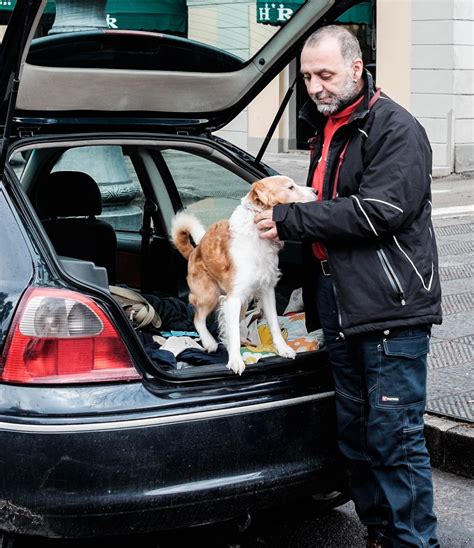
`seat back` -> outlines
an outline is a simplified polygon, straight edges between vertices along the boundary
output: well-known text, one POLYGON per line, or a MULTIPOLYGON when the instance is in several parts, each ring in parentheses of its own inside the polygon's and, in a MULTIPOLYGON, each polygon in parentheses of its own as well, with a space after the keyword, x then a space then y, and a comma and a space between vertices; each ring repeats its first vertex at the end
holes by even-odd
POLYGON ((36 200, 37 212, 49 237, 58 255, 66 256, 90 261, 107 269, 109 284, 116 284, 116 269, 117 241, 115 231, 109 223, 96 218, 102 211, 102 201, 98 184, 87 174, 82 172, 68 171, 58 171, 50 174, 41 182, 36 193, 36 200))

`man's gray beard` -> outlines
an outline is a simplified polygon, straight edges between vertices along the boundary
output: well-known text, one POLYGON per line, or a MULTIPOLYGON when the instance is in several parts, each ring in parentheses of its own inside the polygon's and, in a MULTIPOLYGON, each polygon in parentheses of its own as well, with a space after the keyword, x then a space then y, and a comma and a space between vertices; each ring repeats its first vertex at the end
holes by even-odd
POLYGON ((325 115, 330 115, 338 111, 343 104, 348 103, 351 99, 356 97, 358 93, 357 90, 357 83, 353 82, 352 78, 348 77, 341 93, 336 96, 335 95, 331 95, 332 102, 328 104, 324 104, 320 103, 315 95, 310 95, 310 97, 316 105, 319 112, 325 115))

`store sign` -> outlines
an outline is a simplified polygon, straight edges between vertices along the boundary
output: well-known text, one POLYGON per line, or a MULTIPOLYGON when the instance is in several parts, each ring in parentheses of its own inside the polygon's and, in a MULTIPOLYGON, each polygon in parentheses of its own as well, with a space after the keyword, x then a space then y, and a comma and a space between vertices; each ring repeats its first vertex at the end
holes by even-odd
POLYGON ((305 0, 285 2, 286 1, 274 2, 257 0, 257 23, 276 25, 285 25, 294 14, 305 2, 305 0))

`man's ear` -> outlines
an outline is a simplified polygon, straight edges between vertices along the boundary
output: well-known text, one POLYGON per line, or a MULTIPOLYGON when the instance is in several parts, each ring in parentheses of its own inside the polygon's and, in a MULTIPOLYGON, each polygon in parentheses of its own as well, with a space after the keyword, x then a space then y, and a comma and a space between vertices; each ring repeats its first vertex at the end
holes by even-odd
POLYGON ((362 59, 358 58, 353 62, 352 69, 352 74, 354 82, 356 82, 361 78, 363 70, 363 63, 362 59))
POLYGON ((268 196, 265 190, 265 185, 262 181, 258 181, 253 183, 249 194, 250 199, 256 206, 264 208, 268 207, 269 203, 268 196))

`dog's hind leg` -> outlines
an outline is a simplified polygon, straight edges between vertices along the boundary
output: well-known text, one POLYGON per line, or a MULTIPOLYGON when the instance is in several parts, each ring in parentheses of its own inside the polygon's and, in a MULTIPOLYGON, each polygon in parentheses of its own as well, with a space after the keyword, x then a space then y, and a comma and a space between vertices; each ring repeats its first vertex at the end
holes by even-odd
POLYGON ((227 368, 232 370, 237 374, 241 375, 245 368, 245 364, 241 356, 240 349, 240 317, 242 305, 242 300, 239 298, 234 296, 228 295, 223 305, 223 308, 225 316, 225 326, 227 347, 229 358, 227 368))
POLYGON ((275 348, 280 356, 290 358, 295 358, 296 353, 292 348, 287 345, 281 333, 277 315, 275 294, 273 288, 271 289, 266 289, 261 291, 260 296, 260 300, 265 317, 269 326, 275 348))
POLYGON ((195 307, 194 322, 196 330, 200 336, 202 346, 209 352, 215 352, 218 347, 218 343, 209 331, 206 324, 207 317, 216 307, 220 293, 218 286, 213 281, 209 279, 204 288, 201 279, 200 287, 193 287, 189 296, 189 302, 195 307))

